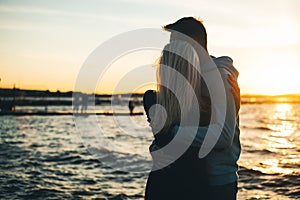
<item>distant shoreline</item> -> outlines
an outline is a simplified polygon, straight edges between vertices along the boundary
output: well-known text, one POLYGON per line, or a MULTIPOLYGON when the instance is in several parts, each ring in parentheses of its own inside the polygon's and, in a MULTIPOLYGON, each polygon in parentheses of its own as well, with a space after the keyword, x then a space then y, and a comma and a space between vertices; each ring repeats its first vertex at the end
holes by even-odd
MULTIPOLYGON (((0 88, 0 107, 12 105, 10 106, 72 106, 73 102, 73 94, 88 95, 90 99, 89 100, 90 102, 94 102, 95 105, 106 105, 111 103, 124 105, 131 99, 136 99, 136 105, 142 105, 142 101, 143 93, 137 93, 129 94, 131 93, 115 94, 85 94, 78 92, 61 92, 59 91, 55 92, 51 92, 47 90, 28 90, 16 89, 0 88)), ((300 103, 300 94, 273 95, 247 94, 243 94, 241 97, 241 104, 251 104, 274 103, 288 103, 292 104, 296 103, 300 103)))
MULTIPOLYGON (((48 90, 32 90, 13 88, 0 88, 0 97, 6 97, 14 95, 21 95, 29 97, 42 97, 46 96, 57 97, 72 97, 73 93, 81 93, 76 91, 60 92, 59 90, 55 92, 52 92, 48 90)), ((273 98, 300 98, 300 93, 298 94, 287 94, 273 95, 253 94, 241 94, 241 98, 266 98, 264 97, 273 98)), ((88 94, 94 95, 98 97, 110 97, 118 95, 127 96, 131 96, 142 97, 144 93, 126 93, 108 94, 104 94, 90 93, 88 94)))

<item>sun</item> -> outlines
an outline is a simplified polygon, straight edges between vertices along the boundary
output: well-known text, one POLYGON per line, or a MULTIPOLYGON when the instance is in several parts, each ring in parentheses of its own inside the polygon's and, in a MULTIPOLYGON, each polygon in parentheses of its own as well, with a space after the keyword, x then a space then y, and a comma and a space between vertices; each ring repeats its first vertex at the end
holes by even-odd
POLYGON ((275 69, 267 75, 267 73, 266 72, 265 81, 265 85, 262 87, 265 87, 267 91, 264 93, 271 95, 278 95, 283 94, 298 93, 299 91, 299 87, 298 89, 299 83, 299 79, 295 73, 289 72, 288 71, 284 72, 280 69, 275 69))
POLYGON ((272 95, 291 94, 295 94, 300 92, 299 85, 300 85, 300 81, 299 76, 300 70, 297 70, 285 68, 271 68, 267 69, 262 69, 257 71, 255 75, 253 75, 253 79, 255 79, 251 81, 252 88, 255 88, 257 94, 272 95))

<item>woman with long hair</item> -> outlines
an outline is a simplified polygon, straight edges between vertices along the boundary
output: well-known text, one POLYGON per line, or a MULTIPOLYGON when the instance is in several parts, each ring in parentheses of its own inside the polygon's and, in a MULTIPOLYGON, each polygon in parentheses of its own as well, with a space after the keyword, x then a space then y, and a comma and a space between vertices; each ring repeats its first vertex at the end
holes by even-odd
MULTIPOLYGON (((200 64, 198 54, 191 44, 182 40, 172 40, 164 48, 157 65, 157 92, 151 91, 147 91, 144 96, 144 105, 147 116, 155 138, 155 142, 150 147, 150 152, 159 151, 163 151, 164 147, 171 146, 169 153, 171 158, 169 163, 161 167, 159 155, 153 155, 153 169, 149 176, 146 188, 145 199, 157 200, 162 199, 198 199, 205 196, 207 182, 206 178, 205 159, 199 159, 198 154, 200 148, 185 146, 187 147, 179 147, 171 143, 174 137, 173 126, 201 126, 209 124, 210 115, 209 100, 201 96, 201 85, 200 64), (177 148, 182 148, 181 154, 174 157, 171 153, 179 149, 177 148)), ((163 153, 168 155, 168 151, 163 153)))

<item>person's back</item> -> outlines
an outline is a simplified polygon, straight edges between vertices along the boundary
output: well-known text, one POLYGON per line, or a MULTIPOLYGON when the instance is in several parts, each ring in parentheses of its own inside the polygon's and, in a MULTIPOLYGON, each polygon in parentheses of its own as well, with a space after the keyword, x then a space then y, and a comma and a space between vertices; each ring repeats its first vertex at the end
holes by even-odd
MULTIPOLYGON (((239 136, 240 136, 239 121, 239 115, 237 114, 235 118, 231 118, 232 123, 236 124, 229 130, 232 138, 228 141, 228 145, 224 142, 223 148, 214 148, 207 156, 208 161, 207 165, 210 170, 209 171, 210 176, 215 178, 211 178, 210 183, 212 185, 221 185, 236 182, 237 180, 237 173, 238 168, 237 161, 239 158, 241 152, 241 148, 239 136)), ((234 110, 234 114, 236 113, 235 104, 236 99, 232 102, 228 96, 231 95, 231 85, 226 81, 229 74, 236 79, 239 74, 237 70, 233 67, 233 60, 229 57, 223 56, 218 58, 212 57, 218 69, 223 80, 227 96, 227 112, 226 114, 233 110, 234 110)), ((226 121, 222 130, 225 131, 224 129, 228 128, 226 121)), ((226 117, 227 121, 229 118, 227 115, 226 117)))

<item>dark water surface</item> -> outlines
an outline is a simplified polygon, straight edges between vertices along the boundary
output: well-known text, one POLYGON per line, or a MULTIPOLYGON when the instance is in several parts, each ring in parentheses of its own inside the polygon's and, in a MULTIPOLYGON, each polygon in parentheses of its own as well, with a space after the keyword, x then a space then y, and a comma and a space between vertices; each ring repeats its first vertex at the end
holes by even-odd
MULTIPOLYGON (((76 130, 73 117, 69 116, 22 116, 18 117, 8 116, 0 116, 0 199, 143 199, 143 194, 148 172, 143 170, 136 173, 117 169, 106 163, 107 157, 103 155, 102 159, 98 159, 88 151, 85 144, 76 130)), ((265 104, 255 105, 243 105, 241 112, 241 141, 243 149, 240 161, 240 175, 238 199, 296 199, 300 197, 300 104, 265 104)), ((127 127, 123 124, 119 127, 115 125, 116 120, 111 116, 98 116, 99 123, 101 123, 103 130, 107 132, 107 139, 114 142, 115 146, 106 146, 105 152, 117 152, 117 148, 122 149, 131 160, 126 161, 131 165, 144 168, 152 163, 148 151, 148 146, 151 140, 151 131, 143 128, 147 125, 145 116, 134 116, 130 118, 135 122, 141 124, 141 129, 127 127), (135 137, 122 133, 124 129, 136 132, 135 137), (138 137, 138 135, 145 135, 150 136, 145 138, 138 137)), ((115 153, 113 159, 123 159, 121 154, 115 153)))

